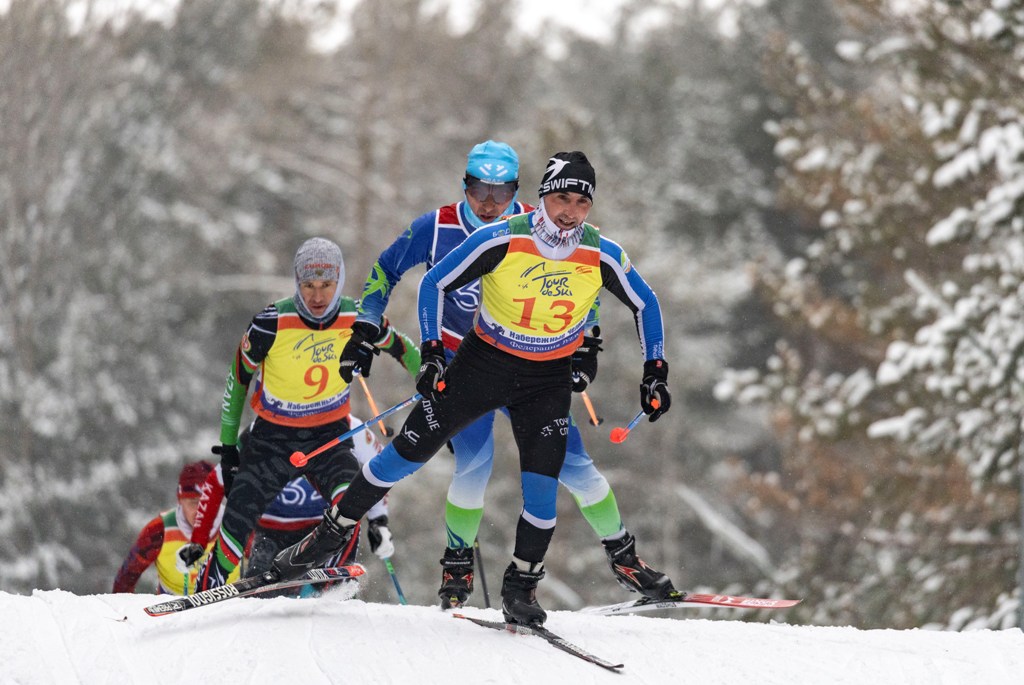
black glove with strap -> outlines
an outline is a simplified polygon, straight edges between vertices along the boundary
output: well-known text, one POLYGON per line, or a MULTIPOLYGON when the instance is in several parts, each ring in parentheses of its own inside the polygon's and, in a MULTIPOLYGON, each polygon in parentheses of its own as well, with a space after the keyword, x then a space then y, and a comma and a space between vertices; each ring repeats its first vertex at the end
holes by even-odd
POLYGON ((445 388, 444 377, 447 367, 447 362, 443 345, 440 340, 427 340, 421 346, 421 365, 416 381, 417 391, 425 398, 437 400, 445 388))
POLYGON ((351 384, 357 371, 364 377, 369 377, 374 355, 379 355, 380 351, 373 343, 380 338, 381 332, 380 327, 368 322, 357 321, 351 326, 352 334, 341 354, 339 365, 339 373, 346 383, 351 384))
POLYGON ((596 378, 598 366, 597 354, 604 349, 600 346, 603 341, 600 335, 600 328, 595 325, 590 336, 584 336, 583 343, 576 349, 571 358, 572 380, 573 385, 572 392, 582 393, 596 378))
POLYGON ((188 573, 197 563, 203 555, 204 551, 203 547, 196 543, 190 542, 182 546, 177 553, 176 568, 183 573, 188 573))
POLYGON ((654 422, 670 409, 671 397, 667 386, 668 366, 667 362, 661 359, 647 360, 644 365, 644 374, 640 389, 640 401, 643 412, 649 416, 649 421, 654 422))
POLYGON ((239 451, 237 445, 231 445, 224 444, 212 446, 211 452, 220 456, 220 461, 225 497, 229 493, 233 480, 239 469, 240 461, 239 451))

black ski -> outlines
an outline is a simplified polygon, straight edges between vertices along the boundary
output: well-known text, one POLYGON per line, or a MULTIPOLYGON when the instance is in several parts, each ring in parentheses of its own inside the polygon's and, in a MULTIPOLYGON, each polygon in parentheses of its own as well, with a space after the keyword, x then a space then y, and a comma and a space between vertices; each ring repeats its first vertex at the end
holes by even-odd
POLYGON ((239 597, 248 597, 290 588, 299 587, 309 584, 321 584, 333 581, 343 581, 357 578, 365 573, 364 567, 358 564, 346 566, 312 569, 297 578, 283 581, 274 581, 266 575, 245 578, 230 584, 186 596, 178 597, 146 607, 145 612, 151 616, 161 616, 177 613, 239 597))
POLYGON ((595 664, 611 671, 618 672, 625 665, 612 663, 592 654, 541 626, 528 626, 517 624, 486 620, 455 613, 453 617, 465 619, 479 626, 496 630, 540 637, 556 648, 573 655, 585 661, 595 664))

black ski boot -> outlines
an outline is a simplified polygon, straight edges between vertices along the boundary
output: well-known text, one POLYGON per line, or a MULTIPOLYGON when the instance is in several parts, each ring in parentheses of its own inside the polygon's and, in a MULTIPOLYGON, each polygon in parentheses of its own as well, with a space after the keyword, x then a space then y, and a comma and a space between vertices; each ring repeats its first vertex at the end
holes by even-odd
POLYGON ((503 615, 506 622, 516 624, 542 626, 546 619, 546 613, 536 601, 536 589, 539 582, 544 576, 543 566, 541 562, 530 564, 530 571, 521 571, 514 560, 505 571, 501 590, 503 615))
POLYGON ((664 574, 652 569, 635 554, 635 537, 627 531, 623 537, 615 540, 602 540, 613 572, 618 583, 631 592, 636 592, 653 599, 665 599, 675 590, 670 579, 664 574))
POLYGON ((443 569, 441 586, 438 592, 442 609, 460 608, 467 602, 473 590, 474 569, 474 549, 472 547, 458 549, 446 548, 440 563, 443 569))
MULTIPOLYGON (((344 525, 335 520, 336 513, 333 507, 324 513, 323 519, 313 531, 297 543, 281 551, 275 558, 268 573, 276 575, 276 580, 288 580, 299 576, 308 570, 322 566, 335 555, 347 548, 353 542, 353 535, 356 530, 356 524, 344 525)), ((349 520, 339 516, 343 522, 349 520)))

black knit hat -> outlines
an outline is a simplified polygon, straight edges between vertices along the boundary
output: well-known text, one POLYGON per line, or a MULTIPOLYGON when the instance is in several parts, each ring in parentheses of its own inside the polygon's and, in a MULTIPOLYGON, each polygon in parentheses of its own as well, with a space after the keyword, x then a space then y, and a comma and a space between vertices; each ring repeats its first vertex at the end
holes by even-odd
POLYGON ((585 196, 593 201, 593 194, 596 187, 596 176, 595 171, 584 153, 580 151, 558 152, 550 158, 538 191, 539 198, 554 192, 574 192, 585 196))

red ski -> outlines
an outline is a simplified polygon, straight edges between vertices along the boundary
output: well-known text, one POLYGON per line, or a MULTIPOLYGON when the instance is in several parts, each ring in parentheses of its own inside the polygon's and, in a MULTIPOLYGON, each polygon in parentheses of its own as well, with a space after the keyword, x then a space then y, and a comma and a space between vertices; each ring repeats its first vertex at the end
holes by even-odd
POLYGON ((706 607, 720 607, 740 609, 780 609, 792 607, 800 603, 800 599, 761 598, 718 594, 690 594, 676 591, 671 597, 661 600, 646 598, 615 604, 581 609, 582 613, 605 615, 625 614, 664 609, 706 607))

